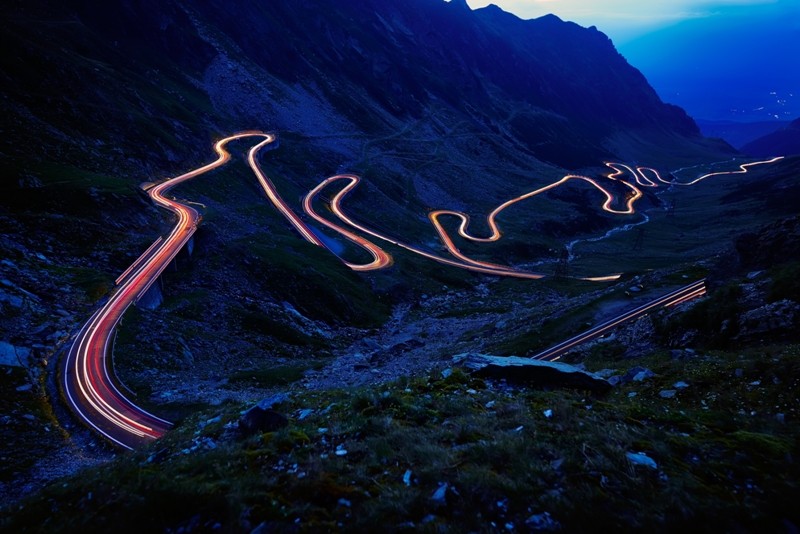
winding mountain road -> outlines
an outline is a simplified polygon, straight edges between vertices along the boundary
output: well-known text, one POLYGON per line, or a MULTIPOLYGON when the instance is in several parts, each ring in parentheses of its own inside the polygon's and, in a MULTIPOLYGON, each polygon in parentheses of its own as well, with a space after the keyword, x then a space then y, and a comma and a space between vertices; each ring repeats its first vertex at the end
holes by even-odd
POLYGON ((634 320, 662 307, 675 306, 706 294, 705 279, 701 279, 653 300, 634 309, 621 314, 571 338, 549 348, 533 356, 532 359, 548 361, 556 361, 576 346, 600 337, 623 324, 634 320))
MULTIPOLYGON (((195 232, 200 216, 196 210, 167 196, 173 187, 225 165, 231 157, 226 148, 230 142, 251 137, 257 142, 247 152, 247 161, 270 202, 303 238, 313 244, 327 248, 324 243, 281 197, 276 188, 257 163, 258 153, 277 139, 273 134, 251 131, 236 134, 220 140, 213 146, 218 158, 213 162, 150 187, 147 192, 155 204, 175 214, 178 220, 168 235, 159 237, 116 281, 117 285, 106 300, 78 333, 62 362, 60 382, 69 407, 82 421, 113 443, 123 448, 132 449, 160 437, 171 427, 171 423, 149 413, 129 400, 116 385, 110 365, 114 333, 126 310, 146 293, 195 232)), ((385 268, 392 264, 392 257, 378 246, 355 232, 360 232, 440 263, 480 273, 530 279, 543 278, 543 274, 519 270, 512 267, 471 259, 460 252, 439 220, 446 216, 460 219, 459 236, 477 242, 497 241, 502 235, 495 218, 509 206, 575 180, 588 182, 606 196, 601 209, 614 214, 633 214, 634 203, 643 195, 637 186, 658 187, 657 183, 646 176, 645 171, 664 184, 676 185, 662 179, 655 169, 607 163, 615 172, 605 177, 612 182, 620 182, 628 191, 622 209, 615 207, 619 202, 611 191, 597 180, 583 176, 569 175, 556 182, 519 196, 500 205, 486 217, 491 233, 488 237, 476 237, 469 233, 469 217, 463 213, 447 210, 435 210, 428 217, 452 258, 443 257, 374 230, 348 216, 342 208, 343 199, 361 182, 357 175, 337 175, 326 179, 308 193, 302 203, 308 216, 368 252, 373 257, 369 263, 355 264, 342 260, 351 270, 364 271, 385 268), (345 226, 329 221, 314 209, 314 201, 325 189, 340 183, 346 184, 331 198, 330 209, 345 226), (634 183, 620 179, 627 172, 635 177, 634 183)), ((571 347, 659 306, 668 306, 705 294, 704 284, 700 281, 600 325, 535 357, 539 359, 555 359, 571 347)), ((749 166, 771 163, 781 158, 745 164, 731 174, 746 172, 749 166)), ((715 172, 681 185, 692 185, 708 177, 727 173, 715 172)), ((584 279, 589 280, 615 280, 619 274, 584 279)))

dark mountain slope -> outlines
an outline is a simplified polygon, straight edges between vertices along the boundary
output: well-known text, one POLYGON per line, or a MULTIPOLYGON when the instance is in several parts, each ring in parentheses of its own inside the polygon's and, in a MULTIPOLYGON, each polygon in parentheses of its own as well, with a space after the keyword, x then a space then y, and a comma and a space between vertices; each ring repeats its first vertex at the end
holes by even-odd
MULTIPOLYGON (((264 87, 251 86, 251 91, 275 90, 275 82, 300 85, 314 91, 359 130, 373 135, 397 126, 376 115, 375 105, 399 121, 429 117, 432 106, 444 103, 466 118, 495 131, 505 130, 540 158, 570 167, 595 164, 605 153, 604 140, 623 129, 676 133, 688 139, 698 139, 698 129, 680 109, 662 104, 641 74, 625 62, 604 34, 550 17, 525 22, 494 7, 471 12, 459 5, 430 0, 391 2, 369 0, 253 3, 240 0, 229 2, 115 2, 101 4, 76 0, 53 9, 45 3, 28 7, 13 19, 19 30, 6 37, 8 48, 22 52, 4 60, 4 70, 14 74, 15 89, 25 93, 47 91, 58 101, 110 100, 99 87, 118 89, 103 75, 118 69, 137 79, 126 80, 129 89, 155 81, 157 94, 137 93, 138 102, 124 102, 130 113, 138 111, 169 119, 184 111, 203 122, 204 94, 220 88, 208 86, 208 74, 222 54, 244 63, 264 87), (164 98, 181 102, 159 110, 164 98), (15 36, 30 39, 34 29, 35 41, 15 42, 15 36), (57 61, 62 53, 68 54, 70 62, 57 61), (49 66, 56 60, 57 72, 49 66)), ((210 119, 227 124, 236 110, 216 108, 210 119)), ((287 128, 285 120, 247 126, 287 128)), ((53 123, 70 109, 49 109, 53 123)), ((159 128, 177 130, 162 121, 159 128)))
POLYGON ((800 154, 800 119, 797 119, 784 128, 759 138, 744 145, 741 150, 743 153, 757 157, 768 157, 774 155, 791 155, 800 154))
POLYGON ((708 137, 720 138, 724 140, 734 147, 740 147, 763 136, 774 132, 788 125, 789 121, 779 121, 775 120, 771 121, 749 122, 723 121, 715 121, 696 119, 696 122, 704 135, 708 137))

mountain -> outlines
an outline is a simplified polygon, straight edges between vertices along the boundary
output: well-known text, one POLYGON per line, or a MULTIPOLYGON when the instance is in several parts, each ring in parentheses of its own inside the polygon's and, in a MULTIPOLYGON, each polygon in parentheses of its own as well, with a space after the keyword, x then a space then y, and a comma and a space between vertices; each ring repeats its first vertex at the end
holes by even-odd
POLYGON ((744 153, 756 157, 764 157, 770 155, 795 155, 800 154, 800 118, 788 124, 788 126, 759 138, 744 145, 740 150, 744 153))
MULTIPOLYGON (((431 0, 388 2, 362 0, 256 4, 248 2, 112 2, 102 6, 78 0, 54 6, 34 2, 13 16, 4 44, 16 53, 2 60, 7 84, 19 102, 38 119, 65 129, 70 137, 90 134, 89 129, 107 128, 122 136, 121 143, 139 146, 144 153, 163 155, 154 143, 176 146, 174 137, 205 129, 205 125, 273 128, 313 135, 352 130, 377 134, 397 128, 397 121, 429 120, 438 108, 455 113, 478 129, 501 134, 529 149, 536 157, 568 167, 591 165, 609 154, 608 139, 625 130, 674 134, 697 141, 698 129, 681 110, 661 103, 642 75, 627 64, 604 34, 550 17, 525 22, 492 6, 471 13, 463 4, 431 0), (339 122, 321 119, 333 112, 339 122)), ((10 110, 21 125, 26 113, 18 108, 10 110)))
POLYGON ((787 60, 786 52, 795 49, 800 37, 800 4, 793 0, 778 0, 758 3, 699 6, 697 16, 619 45, 621 53, 634 65, 642 71, 664 100, 684 107, 692 117, 699 119, 747 122, 788 120, 800 114, 800 66, 794 61, 787 60))
POLYGON ((758 138, 776 131, 788 125, 789 121, 775 121, 743 122, 725 120, 719 121, 696 119, 698 126, 706 137, 720 138, 728 142, 731 146, 739 148, 748 143, 758 138))
MULTIPOLYGON (((0 62, 0 158, 3 186, 0 208, 0 532, 197 532, 595 530, 775 530, 798 524, 796 498, 798 427, 786 377, 798 376, 796 346, 758 346, 759 340, 797 341, 799 269, 787 256, 796 249, 799 158, 744 169, 726 143, 703 138, 683 110, 666 104, 602 33, 549 16, 525 22, 494 7, 471 11, 464 0, 115 0, 29 0, 4 6, 0 62), (452 358, 459 353, 529 356, 637 307, 639 319, 564 357, 622 384, 603 397, 468 375, 452 358), (362 176, 342 207, 354 222, 389 235, 384 246, 395 262, 379 271, 356 271, 343 263, 370 260, 302 211, 304 195, 338 172, 362 176), (71 380, 82 372, 71 347, 101 349, 83 372, 112 383, 96 396, 87 393, 85 409, 105 411, 123 432, 155 431, 117 411, 118 392, 174 428, 130 454, 114 449, 69 409, 71 380), (431 261, 430 256, 449 256, 430 218, 434 209, 469 212, 476 235, 487 235, 486 212, 539 187, 547 192, 510 207, 501 217, 502 239, 476 245, 453 235, 467 257, 555 276, 535 280, 490 276, 431 261), (156 207, 148 193, 215 161, 214 143, 236 131, 275 131, 278 141, 248 160, 253 139, 229 141, 230 161, 172 189, 169 195, 200 213, 199 226, 172 233, 176 216, 156 207), (192 238, 107 338, 96 325, 109 322, 105 304, 132 295, 128 281, 150 268, 174 235, 192 238), (640 191, 609 179, 605 159, 652 167, 683 184, 709 176, 695 188, 655 184, 655 170, 640 172, 640 191), (270 178, 285 202, 329 250, 307 243, 267 199, 264 175, 270 178), (578 178, 548 189, 574 170, 614 187, 615 200, 578 178), (725 256, 737 235, 747 256, 725 256), (603 210, 624 200, 638 212, 603 210)), ((332 218, 339 192, 331 187, 313 202, 320 215, 332 218)))

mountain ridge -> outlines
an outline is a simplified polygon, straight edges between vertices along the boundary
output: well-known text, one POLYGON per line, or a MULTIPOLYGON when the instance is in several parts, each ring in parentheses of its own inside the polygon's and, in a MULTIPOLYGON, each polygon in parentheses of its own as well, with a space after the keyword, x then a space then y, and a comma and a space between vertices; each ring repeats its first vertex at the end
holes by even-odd
POLYGON ((759 157, 769 153, 791 155, 800 154, 800 119, 796 119, 784 127, 776 131, 758 138, 748 143, 741 147, 742 152, 755 157, 759 157))

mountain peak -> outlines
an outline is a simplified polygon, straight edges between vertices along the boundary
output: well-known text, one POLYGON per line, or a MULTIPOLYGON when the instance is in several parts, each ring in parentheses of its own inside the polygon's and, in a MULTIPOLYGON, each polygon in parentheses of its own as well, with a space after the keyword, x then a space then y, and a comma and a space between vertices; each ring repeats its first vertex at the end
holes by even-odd
POLYGON ((468 5, 466 1, 467 0, 450 0, 450 2, 449 3, 459 9, 464 10, 471 11, 471 9, 468 5))

